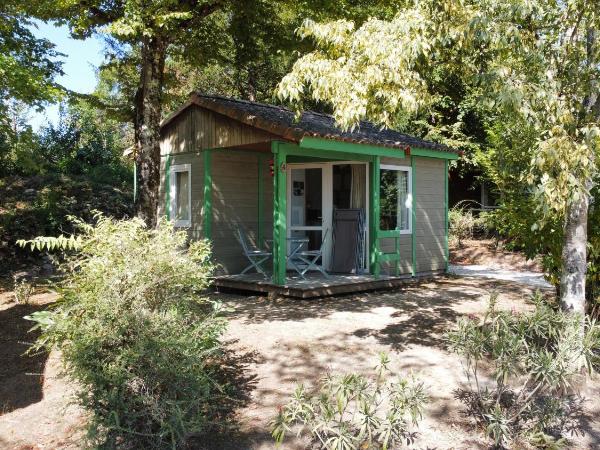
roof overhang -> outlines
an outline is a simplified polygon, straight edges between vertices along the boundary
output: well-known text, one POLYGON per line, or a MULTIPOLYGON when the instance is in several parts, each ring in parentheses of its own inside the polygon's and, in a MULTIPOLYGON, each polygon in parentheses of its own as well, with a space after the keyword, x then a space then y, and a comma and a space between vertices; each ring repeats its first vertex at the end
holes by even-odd
POLYGON ((308 131, 298 127, 289 127, 221 104, 209 97, 205 97, 193 92, 185 103, 166 117, 161 123, 161 128, 166 126, 185 110, 194 105, 203 108, 244 124, 275 135, 279 139, 296 143, 301 147, 325 150, 342 150, 348 152, 370 155, 401 157, 410 155, 453 160, 458 159, 461 153, 452 149, 446 150, 440 150, 414 147, 402 142, 374 142, 370 140, 360 140, 332 134, 321 134, 308 131))

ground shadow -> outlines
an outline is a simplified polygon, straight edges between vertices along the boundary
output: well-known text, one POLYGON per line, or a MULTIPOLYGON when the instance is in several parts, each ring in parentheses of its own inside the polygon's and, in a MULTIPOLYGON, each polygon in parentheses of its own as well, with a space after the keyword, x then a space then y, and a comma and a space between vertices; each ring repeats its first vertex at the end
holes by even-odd
POLYGON ((28 305, 15 303, 0 311, 0 414, 4 414, 40 401, 43 397, 43 373, 48 356, 46 352, 29 355, 25 353, 30 346, 39 336, 39 332, 30 332, 33 323, 24 319, 24 316, 46 309, 48 305, 28 305))
POLYGON ((256 351, 243 352, 233 349, 238 341, 233 339, 223 343, 224 353, 208 363, 211 370, 214 383, 219 386, 215 395, 211 400, 210 411, 208 418, 209 427, 205 432, 197 435, 190 436, 183 448, 191 450, 215 450, 240 448, 231 446, 234 441, 238 446, 241 439, 246 439, 241 435, 236 418, 237 411, 250 403, 252 393, 256 387, 257 376, 250 366, 256 363, 259 357, 256 351))
POLYGON ((378 307, 393 307, 407 312, 416 311, 428 304, 450 307, 459 302, 480 300, 482 293, 491 292, 500 288, 502 292, 527 298, 534 290, 518 283, 491 279, 473 279, 473 290, 465 289, 465 278, 439 278, 434 281, 423 281, 403 288, 334 297, 307 299, 282 298, 270 299, 266 297, 225 294, 213 294, 214 297, 222 300, 229 309, 225 316, 242 319, 247 323, 259 323, 267 321, 281 321, 310 319, 328 316, 333 313, 342 311, 351 312, 365 312, 378 307))
POLYGON ((327 317, 337 312, 365 313, 378 308, 392 308, 396 310, 392 315, 393 322, 380 329, 370 327, 354 330, 353 335, 359 338, 371 336, 376 338, 381 344, 390 345, 394 350, 401 351, 412 345, 420 345, 441 348, 445 348, 444 334, 456 321, 460 315, 455 306, 467 302, 477 302, 495 290, 500 290, 505 294, 526 299, 534 290, 517 283, 488 279, 477 279, 472 289, 465 285, 465 279, 447 278, 437 278, 434 282, 426 281, 398 289, 345 296, 306 300, 286 298, 270 299, 266 297, 229 295, 222 298, 229 309, 228 317, 239 319, 246 323, 253 324, 277 321, 296 321, 327 317))

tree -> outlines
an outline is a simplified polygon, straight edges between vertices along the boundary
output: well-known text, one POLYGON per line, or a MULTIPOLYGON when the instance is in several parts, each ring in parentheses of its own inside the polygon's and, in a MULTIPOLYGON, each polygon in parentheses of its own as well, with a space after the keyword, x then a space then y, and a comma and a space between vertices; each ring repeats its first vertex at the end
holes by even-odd
POLYGON ((163 0, 144 2, 133 0, 120 0, 115 2, 66 0, 57 1, 40 0, 22 6, 26 12, 43 20, 54 20, 68 25, 74 38, 85 38, 99 31, 106 32, 117 46, 134 48, 139 56, 139 76, 136 88, 134 113, 135 151, 138 178, 139 194, 136 207, 138 216, 151 226, 155 226, 159 178, 159 129, 162 116, 162 102, 165 62, 169 54, 179 48, 186 47, 201 30, 205 32, 210 28, 211 15, 227 6, 227 2, 218 0, 211 1, 163 0))
POLYGON ((61 93, 61 89, 54 81, 55 76, 61 74, 61 63, 53 59, 60 54, 54 50, 54 45, 45 39, 36 39, 30 30, 33 25, 31 21, 19 13, 17 6, 10 0, 6 0, 0 8, 0 127, 2 132, 10 132, 9 115, 8 117, 9 101, 18 102, 31 107, 42 108, 45 102, 56 100, 61 93))
MULTIPOLYGON (((234 84, 248 97, 254 96, 258 85, 259 72, 270 65, 266 58, 257 61, 254 55, 276 54, 272 44, 278 40, 275 26, 270 33, 261 32, 262 26, 280 22, 292 25, 299 12, 322 10, 331 17, 348 9, 346 4, 330 4, 315 0, 300 3, 283 0, 254 0, 247 2, 236 0, 150 0, 144 3, 137 0, 120 0, 109 2, 98 0, 83 2, 76 0, 37 0, 21 6, 25 11, 43 20, 53 20, 68 24, 74 37, 84 38, 98 32, 106 33, 110 38, 108 53, 115 56, 114 65, 119 65, 123 58, 135 66, 138 79, 135 86, 133 118, 135 133, 135 153, 138 180, 137 215, 151 225, 156 223, 159 177, 159 129, 163 111, 165 88, 172 73, 167 70, 169 63, 189 62, 204 69, 227 58, 237 65, 233 74, 234 84), (235 46, 235 54, 233 58, 226 52, 235 46), (287 19, 283 12, 294 12, 287 19), (274 50, 270 54, 261 49, 274 50), (238 66, 247 63, 244 68, 238 66)), ((348 8, 361 16, 394 1, 358 2, 348 8)))
POLYGON ((428 89, 426 74, 435 66, 459 67, 471 94, 468 98, 488 103, 489 110, 508 113, 523 124, 533 125, 537 138, 529 151, 532 158, 525 175, 532 186, 543 218, 559 215, 564 225, 561 285, 561 307, 580 314, 585 311, 585 291, 587 222, 590 194, 598 174, 598 150, 600 146, 600 99, 598 93, 600 74, 600 52, 596 37, 600 24, 598 2, 537 0, 533 1, 504 0, 476 2, 420 2, 402 9, 393 20, 369 20, 357 29, 352 22, 342 21, 320 24, 309 20, 298 30, 301 37, 314 39, 317 49, 299 59, 279 87, 279 96, 299 105, 307 92, 314 100, 331 103, 337 123, 350 129, 365 117, 390 127, 398 117, 412 116, 432 105, 437 96, 428 89))
POLYGON ((39 144, 38 154, 42 161, 44 171, 79 176, 84 176, 91 181, 95 181, 117 186, 130 185, 132 174, 124 160, 123 153, 126 148, 131 146, 132 139, 129 127, 110 118, 106 112, 98 109, 84 100, 80 99, 61 104, 59 111, 59 121, 55 124, 49 123, 41 128, 38 134, 39 144))
POLYGON ((54 81, 55 76, 61 74, 61 63, 53 59, 59 55, 54 49, 54 45, 45 39, 36 39, 30 29, 34 24, 19 12, 17 6, 12 1, 8 0, 0 6, 0 173, 6 174, 14 171, 27 172, 33 170, 37 163, 35 159, 36 141, 33 131, 27 123, 27 115, 30 108, 42 109, 46 102, 53 101, 60 97, 61 89, 54 81))

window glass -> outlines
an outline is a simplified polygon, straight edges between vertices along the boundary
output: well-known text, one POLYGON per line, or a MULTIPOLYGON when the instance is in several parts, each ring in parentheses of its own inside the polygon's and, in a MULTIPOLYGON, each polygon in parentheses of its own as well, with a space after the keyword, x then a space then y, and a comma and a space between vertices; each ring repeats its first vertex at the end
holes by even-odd
POLYGON ((380 174, 380 230, 399 230, 406 231, 410 230, 410 222, 411 198, 409 180, 409 171, 402 169, 394 169, 382 168, 380 174))
POLYGON ((189 201, 189 189, 188 185, 189 181, 189 171, 179 171, 175 173, 176 178, 175 182, 176 196, 176 203, 175 220, 190 220, 189 201))

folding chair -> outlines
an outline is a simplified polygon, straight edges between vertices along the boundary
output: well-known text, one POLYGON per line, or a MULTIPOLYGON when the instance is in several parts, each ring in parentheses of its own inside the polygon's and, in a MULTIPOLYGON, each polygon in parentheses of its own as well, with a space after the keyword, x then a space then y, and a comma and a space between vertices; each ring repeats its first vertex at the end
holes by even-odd
POLYGON ((310 270, 316 270, 320 272, 325 278, 329 278, 329 274, 325 270, 322 265, 323 252, 326 241, 329 233, 329 229, 327 229, 324 234, 322 242, 320 248, 317 250, 311 250, 299 251, 294 255, 295 263, 300 262, 300 265, 305 265, 304 269, 299 273, 304 279, 304 275, 310 270), (321 264, 316 264, 320 257, 321 259, 321 264))
POLYGON ((262 267, 263 263, 272 257, 272 252, 256 248, 251 248, 248 243, 244 234, 240 229, 237 229, 237 237, 242 247, 244 256, 247 258, 250 263, 240 274, 244 274, 253 268, 259 273, 266 279, 270 278, 266 272, 262 267))

